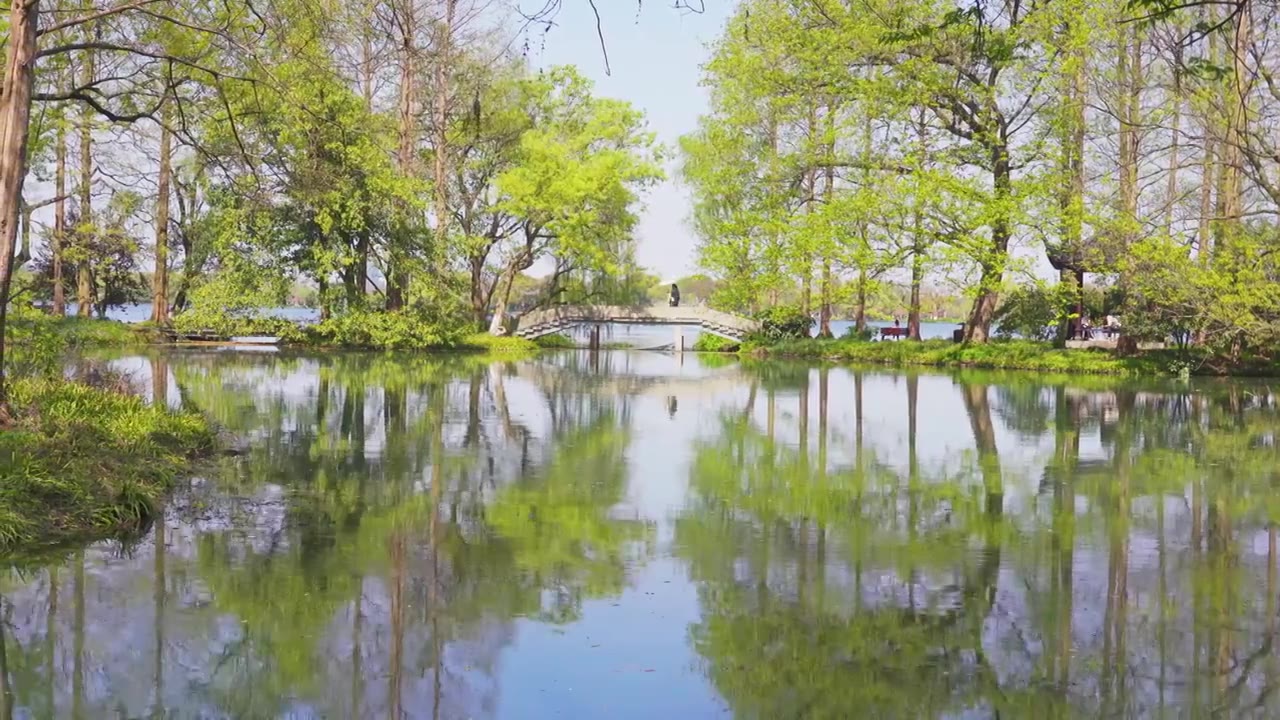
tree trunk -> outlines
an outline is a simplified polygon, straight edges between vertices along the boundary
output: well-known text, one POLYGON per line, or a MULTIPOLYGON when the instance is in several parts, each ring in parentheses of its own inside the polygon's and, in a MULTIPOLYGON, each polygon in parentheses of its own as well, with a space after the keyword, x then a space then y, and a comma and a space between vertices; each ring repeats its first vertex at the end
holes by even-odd
POLYGON ((472 257, 469 262, 470 268, 470 299, 475 327, 479 329, 483 329, 491 293, 486 293, 484 278, 484 258, 472 257))
POLYGON ((1246 128, 1248 121, 1248 91, 1247 84, 1251 82, 1251 71, 1247 64, 1251 32, 1251 14, 1247 6, 1234 16, 1231 55, 1233 63, 1232 83, 1224 103, 1227 109, 1220 201, 1222 211, 1219 217, 1221 225, 1217 240, 1219 246, 1225 241, 1229 244, 1240 233, 1243 213, 1243 146, 1248 142, 1246 128))
POLYGON ((866 329, 866 311, 867 289, 867 279, 865 270, 860 272, 857 282, 857 294, 855 312, 855 328, 858 333, 863 333, 866 329))
POLYGON ((997 217, 992 221, 991 230, 992 247, 989 255, 981 261, 982 271, 979 288, 970 316, 965 326, 963 338, 966 343, 984 343, 989 339, 990 329, 995 313, 1007 258, 1010 235, 1009 219, 1003 206, 1011 195, 1012 181, 1007 142, 1007 129, 1001 125, 997 130, 997 135, 992 147, 993 186, 999 208, 997 217))
MULTIPOLYGON (((913 202, 912 233, 912 260, 910 297, 907 328, 908 332, 908 339, 918 341, 922 340, 921 330, 922 310, 921 294, 924 276, 926 254, 929 249, 929 243, 925 233, 923 222, 923 210, 921 201, 918 195, 913 202)), ((923 118, 915 124, 917 140, 923 148, 926 139, 923 118)))
MULTIPOLYGON (((1172 106, 1170 153, 1167 175, 1166 204, 1164 222, 1166 236, 1173 238, 1174 209, 1177 201, 1180 154, 1180 132, 1183 97, 1182 76, 1181 72, 1173 72, 1173 87, 1168 101, 1172 106)), ((1177 66, 1182 67, 1181 46, 1175 48, 1177 66)), ((1181 36, 1180 24, 1175 23, 1175 28, 1181 36)))
POLYGON ((13 266, 15 271, 19 269, 31 259, 30 248, 30 240, 33 209, 27 204, 24 197, 20 203, 21 211, 21 242, 17 252, 13 266))
MULTIPOLYGON (((93 112, 91 107, 86 104, 81 107, 80 128, 80 186, 79 229, 77 233, 77 240, 80 246, 81 256, 77 266, 77 316, 90 318, 93 308, 93 283, 89 255, 92 244, 89 237, 96 233, 93 224, 91 189, 93 169, 92 162, 92 126, 93 112)), ((85 50, 80 85, 87 87, 92 85, 96 76, 94 50, 85 50)))
POLYGON ((1198 226, 1197 231, 1197 254, 1201 263, 1207 264, 1212 256, 1212 225, 1211 221, 1214 204, 1213 192, 1214 184, 1212 180, 1216 159, 1216 148, 1212 133, 1212 124, 1206 113, 1204 126, 1205 134, 1203 155, 1201 161, 1201 170, 1198 226))
MULTIPOLYGON (((397 162, 399 171, 403 177, 412 177, 414 170, 414 154, 416 143, 415 109, 416 105, 415 80, 414 76, 418 50, 416 42, 417 25, 415 4, 411 1, 397 4, 401 17, 397 17, 400 33, 400 67, 398 113, 398 139, 397 162)), ((386 310, 397 311, 403 309, 409 280, 405 252, 411 232, 408 208, 401 208, 400 231, 388 253, 386 273, 386 310)))
POLYGON ((8 44, 3 89, 0 99, 0 226, 0 427, 10 421, 6 380, 4 375, 5 325, 11 285, 20 206, 26 173, 30 113, 37 55, 37 30, 39 19, 39 0, 13 0, 10 8, 8 44))
POLYGON ((821 296, 820 301, 819 337, 830 339, 834 336, 831 327, 832 308, 831 297, 832 271, 830 258, 824 255, 820 292, 821 296))
POLYGON ((320 308, 320 321, 328 320, 332 315, 330 304, 331 302, 328 291, 328 281, 324 277, 317 279, 317 290, 320 308))
POLYGON ((1124 257, 1128 247, 1136 239, 1139 229, 1138 207, 1139 203, 1138 168, 1140 153, 1140 136, 1138 130, 1142 112, 1141 99, 1143 86, 1142 49, 1139 24, 1133 23, 1123 30, 1119 62, 1122 81, 1120 107, 1119 187, 1121 199, 1119 244, 1115 257, 1124 257))
POLYGON ((195 214, 198 197, 198 187, 194 177, 198 177, 202 169, 197 167, 193 175, 193 180, 187 188, 185 204, 183 199, 182 186, 179 184, 178 202, 180 215, 179 223, 183 230, 180 234, 183 254, 183 271, 173 302, 172 311, 177 312, 186 308, 189 289, 197 268, 193 258, 194 245, 191 231, 191 224, 188 220, 189 214, 195 214))
POLYGON ((439 258, 445 250, 449 222, 448 173, 448 141, 447 126, 450 106, 449 85, 451 74, 451 50, 457 0, 444 0, 444 15, 440 31, 437 56, 433 79, 434 105, 434 194, 436 219, 434 257, 439 258))
POLYGON ((1070 286, 1072 300, 1066 315, 1060 323, 1057 334, 1057 342, 1059 346, 1064 346, 1066 341, 1071 339, 1075 336, 1078 325, 1079 319, 1083 317, 1083 273, 1071 268, 1064 268, 1059 271, 1059 284, 1070 286))
POLYGON ((169 321, 168 304, 168 255, 169 233, 172 136, 168 127, 169 114, 167 101, 162 112, 160 138, 157 201, 155 223, 155 266, 153 276, 151 321, 164 326, 169 321))
POLYGON ((369 234, 366 230, 360 234, 357 244, 357 262, 355 274, 357 286, 355 300, 363 306, 365 298, 369 285, 369 276, 368 272, 371 244, 369 234))
MULTIPOLYGON (((801 285, 801 311, 808 317, 812 318, 812 281, 813 259, 813 240, 811 234, 806 233, 800 245, 799 260, 802 266, 801 285)), ((801 191, 804 195, 803 211, 806 216, 813 214, 816 200, 818 178, 817 167, 811 164, 803 175, 801 191)), ((810 153, 816 153, 817 109, 815 104, 810 103, 808 113, 807 139, 810 153)))
POLYGON ((65 316, 65 297, 63 263, 63 250, 66 240, 66 166, 67 162, 65 117, 59 117, 55 143, 56 166, 55 171, 55 190, 54 227, 51 242, 51 253, 53 292, 53 314, 59 317, 65 316))
MULTIPOLYGON (((827 238, 823 245, 820 309, 820 317, 819 336, 828 339, 834 337, 830 326, 832 314, 832 281, 831 244, 832 238, 827 238)), ((834 177, 835 169, 830 159, 834 157, 834 120, 835 114, 832 108, 828 106, 828 132, 830 136, 827 149, 829 159, 825 172, 824 203, 830 205, 834 192, 834 177)))
MULTIPOLYGON (((1203 111, 1202 126, 1204 137, 1204 145, 1201 168, 1200 214, 1197 231, 1197 252, 1201 263, 1207 265, 1212 259, 1213 229, 1212 217, 1215 204, 1213 194, 1215 184, 1212 180, 1218 159, 1218 149, 1215 136, 1217 130, 1213 115, 1212 108, 1203 111)), ((1217 33, 1209 33, 1208 62, 1216 68, 1220 63, 1217 33)), ((1211 24, 1215 21, 1215 11, 1210 5, 1207 9, 1207 22, 1211 24)))
POLYGON ((922 340, 921 331, 921 290, 924 273, 924 251, 921 241, 921 230, 919 212, 915 215, 914 244, 912 258, 912 269, 909 312, 908 313, 908 339, 918 341, 922 340))
MULTIPOLYGON (((1076 264, 1083 262, 1084 256, 1083 236, 1085 132, 1086 128, 1085 108, 1086 98, 1086 63, 1084 51, 1077 37, 1073 42, 1070 67, 1065 76, 1064 91, 1068 98, 1068 107, 1062 142, 1062 185, 1060 201, 1062 219, 1061 254, 1076 264)), ((1071 337, 1074 326, 1069 316, 1077 310, 1069 305, 1065 309, 1057 331, 1057 342, 1062 346, 1071 337)), ((1073 283, 1073 298, 1079 298, 1081 289, 1075 282, 1075 270, 1065 266, 1059 268, 1061 283, 1073 283)))
POLYGON ((495 335, 500 335, 504 334, 505 313, 514 282, 515 277, 519 271, 512 268, 509 272, 502 294, 495 308, 489 330, 490 334, 495 335))

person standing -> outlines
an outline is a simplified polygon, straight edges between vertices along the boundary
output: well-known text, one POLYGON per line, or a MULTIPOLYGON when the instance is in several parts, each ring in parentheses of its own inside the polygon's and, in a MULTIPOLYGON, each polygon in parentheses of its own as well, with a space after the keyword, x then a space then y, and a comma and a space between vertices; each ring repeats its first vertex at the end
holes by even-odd
POLYGON ((678 307, 680 300, 680 292, 677 284, 673 283, 672 282, 669 297, 669 307, 678 307))

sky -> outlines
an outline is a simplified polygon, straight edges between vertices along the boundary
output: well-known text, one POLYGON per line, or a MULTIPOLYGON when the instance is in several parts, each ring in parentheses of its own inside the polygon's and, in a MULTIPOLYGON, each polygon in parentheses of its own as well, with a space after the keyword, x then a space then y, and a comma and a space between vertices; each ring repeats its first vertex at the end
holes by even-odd
MULTIPOLYGON (((696 238, 688 221, 691 211, 689 193, 675 178, 678 167, 676 154, 678 137, 694 130, 708 103, 707 89, 700 87, 701 67, 709 57, 708 44, 716 39, 736 4, 736 0, 706 0, 704 14, 671 8, 671 0, 597 0, 608 56, 608 69, 597 33, 595 17, 587 0, 563 0, 563 8, 545 37, 540 29, 529 32, 528 60, 535 66, 574 65, 595 83, 596 94, 628 101, 646 113, 650 128, 669 151, 668 179, 647 193, 637 233, 639 263, 669 282, 696 271, 696 238)), ((543 0, 524 0, 526 11, 542 5, 543 0)))

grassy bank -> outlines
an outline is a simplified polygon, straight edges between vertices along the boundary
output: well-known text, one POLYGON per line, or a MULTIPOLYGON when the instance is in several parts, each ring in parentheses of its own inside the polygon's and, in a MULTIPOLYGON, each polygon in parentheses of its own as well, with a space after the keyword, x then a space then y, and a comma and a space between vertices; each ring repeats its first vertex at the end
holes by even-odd
POLYGON ((206 419, 196 414, 171 412, 146 405, 140 398, 113 390, 54 380, 19 380, 10 387, 14 423, 0 432, 0 553, 26 544, 41 544, 124 533, 138 528, 153 514, 161 497, 196 456, 211 452, 215 440, 206 419))
POLYGON ((1133 357, 1120 357, 1104 350, 1080 350, 1058 349, 1049 344, 1027 341, 1007 341, 976 345, 966 345, 945 341, 909 342, 874 342, 808 339, 782 342, 768 346, 744 346, 740 351, 760 356, 902 366, 925 366, 1023 370, 1068 374, 1134 375, 1175 375, 1181 367, 1179 358, 1173 353, 1147 353, 1133 357))
POLYGON ((129 324, 117 321, 94 318, 68 317, 57 317, 29 308, 11 308, 7 324, 8 331, 12 341, 19 344, 42 341, 51 338, 69 347, 122 346, 152 342, 159 337, 153 326, 146 324, 129 324))

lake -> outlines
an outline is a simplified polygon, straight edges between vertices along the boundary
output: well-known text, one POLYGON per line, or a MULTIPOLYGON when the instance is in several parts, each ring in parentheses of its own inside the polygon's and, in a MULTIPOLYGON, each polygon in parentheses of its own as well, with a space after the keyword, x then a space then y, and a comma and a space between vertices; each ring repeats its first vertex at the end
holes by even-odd
MULTIPOLYGON (((655 326, 606 323, 604 327, 604 341, 633 348, 655 349, 673 345, 674 328, 667 326, 655 326)), ((151 303, 114 306, 107 309, 107 319, 133 324, 145 322, 150 318, 151 303)), ((298 323, 311 323, 319 320, 319 309, 301 307, 265 308, 260 311, 263 315, 282 318, 298 323)), ((951 339, 953 331, 959 326, 951 323, 935 322, 921 322, 921 335, 923 340, 940 339, 951 339)), ((680 331, 686 347, 692 347, 700 333, 698 328, 690 326, 680 326, 680 331)), ((589 343, 590 326, 579 326, 567 331, 569 335, 585 346, 589 343)), ((833 334, 838 338, 854 326, 854 322, 846 320, 833 320, 831 324, 833 334)), ((869 321, 868 326, 875 328, 890 327, 892 322, 869 321)), ((68 314, 74 314, 76 309, 75 303, 69 303, 68 314)))
POLYGON ((110 358, 153 401, 206 411, 246 442, 244 453, 204 463, 141 539, 102 542, 15 563, 0 575, 0 717, 355 718, 694 718, 1271 717, 1280 716, 1276 515, 1280 512, 1280 409, 1271 386, 1245 383, 1129 384, 1092 378, 1065 382, 1031 374, 945 374, 765 363, 644 352, 558 353, 502 364, 424 355, 159 350, 110 358))

